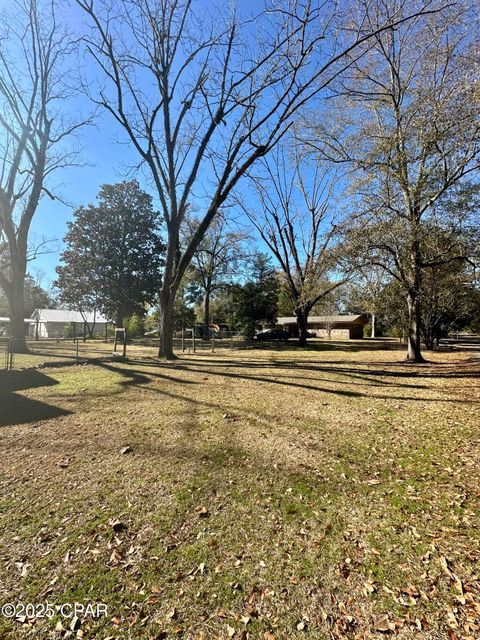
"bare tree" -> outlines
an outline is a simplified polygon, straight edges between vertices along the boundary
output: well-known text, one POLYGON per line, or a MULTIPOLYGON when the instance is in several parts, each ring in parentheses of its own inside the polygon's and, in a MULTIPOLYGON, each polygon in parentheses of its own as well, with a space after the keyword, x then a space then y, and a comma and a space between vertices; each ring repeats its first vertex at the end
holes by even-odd
MULTIPOLYGON (((403 286, 407 302, 409 319, 407 361, 423 362, 420 337, 422 276, 424 270, 439 264, 463 258, 454 240, 449 248, 438 255, 429 239, 431 228, 450 232, 455 239, 465 224, 464 207, 456 208, 452 200, 460 198, 466 179, 470 177, 477 179, 480 166, 480 92, 478 35, 479 17, 472 3, 459 2, 447 6, 440 12, 421 19, 417 18, 377 34, 361 56, 350 57, 351 67, 336 86, 339 98, 336 104, 335 122, 329 132, 322 122, 314 127, 308 141, 331 160, 349 163, 357 170, 356 192, 358 199, 355 206, 364 210, 368 219, 358 244, 360 257, 383 268, 403 286)), ((363 23, 366 29, 373 30, 400 12, 411 11, 411 2, 370 2, 363 23)))
POLYGON ((296 150, 289 159, 285 146, 279 146, 268 158, 259 162, 264 171, 252 180, 259 198, 259 206, 254 208, 241 203, 245 212, 278 262, 286 281, 299 327, 299 345, 306 346, 308 317, 314 306, 347 281, 347 276, 333 278, 339 263, 339 248, 337 243, 340 233, 340 225, 335 220, 333 197, 335 178, 328 175, 328 168, 323 168, 318 163, 313 166, 296 150))
POLYGON ((48 179, 55 171, 72 163, 75 153, 62 149, 64 140, 86 122, 68 122, 61 112, 61 104, 71 96, 71 90, 67 85, 68 74, 63 63, 72 52, 72 44, 66 33, 57 22, 57 8, 54 0, 40 8, 38 0, 14 0, 12 11, 2 16, 4 27, 0 42, 0 285, 4 290, 9 302, 11 336, 15 337, 15 349, 21 351, 25 349, 24 312, 24 290, 29 248, 29 234, 31 223, 43 195, 54 197, 47 187, 48 179))
POLYGON ((362 264, 358 265, 355 260, 353 266, 355 273, 350 284, 350 289, 348 293, 348 301, 350 305, 357 306, 362 313, 369 313, 371 321, 371 330, 370 337, 375 338, 377 334, 377 321, 378 317, 381 312, 381 296, 383 289, 387 282, 387 274, 384 268, 378 265, 362 264))
MULTIPOLYGON (((243 20, 234 13, 209 19, 205 5, 186 0, 76 0, 88 16, 93 29, 86 45, 102 72, 104 82, 94 99, 119 123, 152 178, 166 224, 168 243, 165 269, 160 294, 160 356, 172 359, 173 313, 175 294, 195 252, 207 229, 239 181, 259 158, 264 157, 287 132, 297 111, 315 97, 320 95, 346 67, 348 54, 397 21, 395 15, 372 31, 361 28, 352 29, 347 22, 348 7, 341 11, 337 2, 318 0, 273 2, 257 16, 243 20), (200 222, 188 245, 181 249, 180 234, 189 202, 193 198, 203 206, 200 222)), ((434 11, 437 0, 426 0, 413 14, 434 11)))
MULTIPOLYGON (((468 309, 471 297, 478 275, 478 253, 480 228, 476 227, 471 233, 465 232, 458 238, 458 246, 464 249, 461 253, 470 256, 469 260, 441 262, 424 271, 422 282, 422 314, 421 333, 423 342, 426 348, 430 350, 439 345, 439 340, 445 333, 448 327, 454 325, 468 309)), ((435 247, 435 253, 440 256, 446 249, 448 253, 451 242, 450 236, 432 228, 429 245, 435 247)))
MULTIPOLYGON (((213 295, 220 290, 226 288, 233 278, 237 277, 247 257, 247 252, 244 244, 248 237, 246 233, 229 229, 225 216, 222 211, 211 223, 192 258, 190 268, 192 281, 198 284, 201 289, 203 296, 205 335, 209 336, 210 314, 210 302, 213 295)), ((186 234, 185 241, 188 242, 201 222, 194 217, 186 217, 186 234)))
POLYGON ((337 320, 338 313, 338 309, 333 295, 327 295, 324 299, 320 301, 319 308, 319 312, 322 317, 322 328, 325 330, 328 340, 331 340, 332 336, 332 331, 334 327, 337 320))

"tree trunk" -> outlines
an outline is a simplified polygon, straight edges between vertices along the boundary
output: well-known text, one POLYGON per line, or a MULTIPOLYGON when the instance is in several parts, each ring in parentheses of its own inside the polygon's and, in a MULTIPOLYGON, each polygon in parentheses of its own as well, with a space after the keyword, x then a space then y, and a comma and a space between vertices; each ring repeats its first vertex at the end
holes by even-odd
POLYGON ((429 335, 428 336, 424 336, 424 340, 425 348, 430 351, 434 349, 434 340, 433 336, 429 335))
POLYGON ((165 264, 162 286, 159 293, 159 305, 160 309, 159 326, 159 330, 160 342, 159 346, 158 357, 168 360, 172 360, 177 359, 173 352, 174 314, 175 297, 179 287, 183 273, 175 272, 176 259, 178 259, 179 245, 179 231, 178 227, 171 226, 169 229, 169 239, 165 264))
POLYGON ((116 314, 115 317, 115 322, 116 328, 124 328, 124 314, 122 309, 118 309, 116 314))
POLYGON ((299 346, 303 347, 307 347, 307 338, 308 332, 307 328, 308 324, 308 311, 302 310, 297 312, 297 321, 299 333, 299 346))
POLYGON ((375 338, 376 336, 376 315, 377 314, 373 313, 371 315, 371 338, 375 338))
POLYGON ((12 279, 11 284, 5 291, 9 303, 10 321, 10 335, 14 340, 14 344, 13 348, 16 353, 27 353, 27 347, 25 337, 25 308, 24 297, 25 275, 26 269, 24 268, 25 262, 23 262, 19 256, 11 256, 11 273, 12 279))
POLYGON ((434 342, 435 328, 433 324, 429 322, 422 321, 422 328, 421 332, 423 340, 424 345, 427 350, 433 350, 434 346, 434 342))
POLYGON ((420 248, 418 239, 414 236, 410 250, 410 258, 411 274, 412 280, 408 282, 407 293, 408 315, 408 341, 407 362, 414 363, 420 363, 425 361, 421 353, 421 309, 420 302, 421 280, 420 253, 420 248))
POLYGON ((13 289, 13 293, 12 298, 9 302, 10 314, 10 334, 14 341, 13 348, 16 353, 27 353, 27 347, 25 339, 25 316, 23 296, 23 286, 19 286, 17 282, 13 289))
POLYGON ((210 335, 210 328, 209 324, 210 314, 210 290, 206 289, 205 293, 204 306, 204 318, 205 332, 205 336, 207 339, 210 335))
POLYGON ((89 328, 89 335, 92 340, 94 337, 94 332, 96 324, 96 310, 94 310, 93 315, 93 322, 91 328, 89 328))
POLYGON ((159 328, 160 342, 158 356, 167 360, 173 360, 177 358, 173 352, 174 317, 174 300, 175 296, 162 290, 160 297, 160 311, 159 328))
POLYGON ((410 291, 407 298, 408 304, 408 342, 407 361, 413 363, 420 363, 425 361, 421 353, 421 341, 420 336, 421 316, 420 301, 418 293, 410 291))

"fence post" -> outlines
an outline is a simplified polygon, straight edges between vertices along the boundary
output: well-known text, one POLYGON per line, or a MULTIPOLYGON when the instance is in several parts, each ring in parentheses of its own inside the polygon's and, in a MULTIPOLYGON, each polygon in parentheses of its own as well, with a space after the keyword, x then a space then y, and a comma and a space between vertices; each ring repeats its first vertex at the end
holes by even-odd
POLYGON ((77 339, 75 340, 76 346, 76 364, 80 363, 79 362, 79 340, 77 339))
POLYGON ((116 356, 117 347, 119 340, 122 341, 123 349, 123 358, 127 357, 126 356, 127 340, 126 328, 115 328, 114 340, 113 347, 113 355, 116 356))
POLYGON ((212 339, 211 337, 212 347, 212 354, 215 350, 215 339, 213 333, 212 334, 212 339))
POLYGON ((196 351, 195 334, 195 326, 192 330, 192 345, 193 353, 197 352, 196 351))
POLYGON ((14 338, 10 338, 9 340, 8 351, 8 365, 7 367, 10 371, 13 370, 13 366, 14 348, 14 338))
POLYGON ((185 329, 186 328, 182 327, 181 339, 181 343, 182 353, 185 352, 185 329))

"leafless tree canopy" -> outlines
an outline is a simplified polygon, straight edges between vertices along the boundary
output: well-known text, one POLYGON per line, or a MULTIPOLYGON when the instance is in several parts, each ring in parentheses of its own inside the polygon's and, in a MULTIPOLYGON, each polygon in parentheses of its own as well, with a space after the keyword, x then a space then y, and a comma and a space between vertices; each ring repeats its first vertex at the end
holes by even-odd
MULTIPOLYGON (((419 323, 422 269, 459 256, 455 242, 466 221, 468 191, 475 191, 466 180, 477 180, 480 164, 480 91, 478 34, 478 14, 469 3, 447 4, 441 12, 413 19, 376 35, 361 57, 351 57, 350 69, 335 82, 336 104, 335 123, 317 123, 306 137, 307 143, 336 163, 349 163, 356 179, 352 184, 357 197, 356 205, 370 217, 363 239, 363 251, 373 262, 382 266, 404 286, 410 307, 409 360, 420 360, 419 323), (453 244, 439 255, 427 244, 430 228, 449 230, 453 244)), ((373 29, 399 8, 403 12, 410 3, 379 1, 370 4, 365 21, 366 28, 373 29)))
POLYGON ((331 172, 329 166, 311 162, 312 158, 302 154, 301 149, 292 145, 289 151, 285 145, 276 148, 269 157, 261 160, 258 168, 260 172, 251 181, 258 195, 258 205, 252 207, 242 203, 245 212, 279 263, 288 287, 300 328, 300 341, 305 342, 308 315, 313 307, 346 281, 345 274, 341 276, 337 241, 340 237, 344 222, 336 208, 334 193, 336 178, 331 172))
POLYGON ((29 230, 40 199, 45 194, 54 197, 48 188, 48 179, 56 170, 71 164, 76 154, 63 149, 63 141, 86 122, 69 121, 64 114, 63 104, 72 94, 65 60, 72 52, 71 41, 64 29, 58 24, 56 2, 39 3, 35 0, 15 0, 11 11, 3 15, 3 28, 0 39, 0 283, 9 300, 13 335, 19 339, 23 337, 23 289, 28 256, 29 230))
MULTIPOLYGON (((187 274, 201 289, 203 296, 205 332, 208 336, 210 319, 210 304, 211 298, 216 292, 229 286, 233 280, 239 276, 250 253, 245 246, 249 236, 246 232, 232 229, 227 220, 225 212, 221 211, 213 220, 198 246, 194 254, 187 274)), ((192 215, 188 215, 185 220, 185 224, 182 234, 185 244, 189 243, 192 236, 201 222, 192 215)))
MULTIPOLYGON (((357 25, 348 23, 347 16, 354 7, 358 16, 365 14, 364 1, 340 4, 330 0, 299 2, 295 0, 268 4, 260 14, 249 19, 232 12, 225 16, 225 4, 216 16, 209 16, 206 7, 189 0, 76 0, 87 15, 92 29, 86 46, 101 70, 104 80, 94 98, 121 126, 153 179, 168 230, 168 249, 164 280, 160 296, 163 314, 161 354, 171 358, 173 298, 193 254, 208 226, 241 177, 285 135, 299 109, 321 94, 350 63, 346 56, 388 26, 411 17, 394 13, 372 31, 362 20, 357 25), (194 196, 204 198, 204 211, 196 232, 183 252, 179 252, 179 234, 189 201, 194 196)), ((428 0, 411 13, 435 11, 439 3, 428 0)))

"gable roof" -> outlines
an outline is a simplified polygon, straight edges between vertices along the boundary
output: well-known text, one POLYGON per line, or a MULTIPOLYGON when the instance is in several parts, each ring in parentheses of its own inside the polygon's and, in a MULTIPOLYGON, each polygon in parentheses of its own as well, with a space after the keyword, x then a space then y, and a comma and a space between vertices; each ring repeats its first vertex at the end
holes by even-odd
MULTIPOLYGON (((322 323, 326 322, 335 323, 351 323, 360 319, 364 320, 364 318, 361 314, 359 315, 344 315, 322 316, 308 316, 308 323, 322 323)), ((277 317, 277 324, 292 324, 297 322, 297 318, 293 316, 286 317, 277 317)))
POLYGON ((90 324, 94 322, 97 324, 104 324, 109 321, 99 313, 94 314, 94 312, 85 312, 83 315, 78 311, 62 309, 38 309, 31 315, 34 320, 38 319, 39 322, 64 323, 73 323, 73 322, 82 324, 86 322, 90 324))

